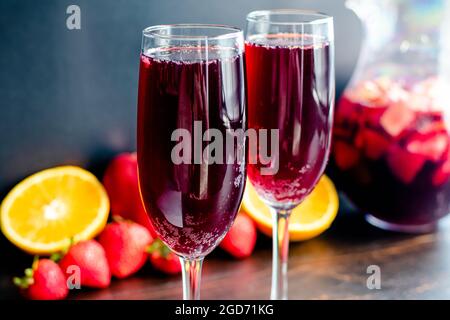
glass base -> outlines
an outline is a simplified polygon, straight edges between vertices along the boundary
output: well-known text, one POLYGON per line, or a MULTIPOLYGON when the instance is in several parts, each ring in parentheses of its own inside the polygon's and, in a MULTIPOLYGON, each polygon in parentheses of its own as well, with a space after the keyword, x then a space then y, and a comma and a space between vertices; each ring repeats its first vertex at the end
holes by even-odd
POLYGON ((437 222, 433 222, 428 224, 416 225, 410 225, 398 224, 387 222, 376 217, 370 214, 365 214, 365 218, 367 222, 376 227, 384 230, 391 231, 406 233, 416 234, 429 233, 435 231, 437 227, 437 222))

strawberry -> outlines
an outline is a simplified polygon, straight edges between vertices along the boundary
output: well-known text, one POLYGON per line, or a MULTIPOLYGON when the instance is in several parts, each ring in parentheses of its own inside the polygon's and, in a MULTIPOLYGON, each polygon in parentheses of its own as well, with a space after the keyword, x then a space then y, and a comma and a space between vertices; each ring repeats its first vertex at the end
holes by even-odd
POLYGON ((13 280, 15 285, 22 289, 25 296, 30 299, 35 300, 58 300, 65 299, 68 294, 68 287, 66 283, 66 279, 60 267, 53 261, 49 259, 38 259, 36 257, 32 267, 25 270, 25 275, 23 278, 15 277, 13 280))
POLYGON ((118 278, 125 278, 137 272, 144 265, 147 258, 146 249, 153 239, 148 229, 136 223, 129 221, 117 221, 107 225, 99 237, 98 240, 105 250, 106 256, 111 272, 111 274, 118 278))
POLYGON ((242 259, 250 256, 254 249, 256 243, 257 237, 257 232, 255 224, 253 220, 245 214, 239 213, 236 218, 233 225, 223 240, 220 244, 220 247, 237 259, 242 259))
POLYGON ((59 264, 61 268, 68 278, 72 274, 68 271, 70 266, 78 266, 80 271, 80 285, 95 288, 105 288, 109 286, 111 278, 111 274, 105 252, 102 246, 96 240, 89 240, 87 241, 83 241, 71 246, 67 252, 60 261, 59 264))
POLYGON ((136 153, 122 153, 115 157, 108 166, 104 174, 103 183, 110 199, 112 216, 119 216, 125 219, 131 220, 146 227, 154 238, 156 234, 142 203, 139 191, 138 181, 137 160, 136 153))
POLYGON ((342 141, 333 141, 333 149, 334 159, 337 166, 342 170, 347 170, 351 168, 357 164, 359 160, 360 156, 358 150, 347 143, 342 141))
POLYGON ((153 243, 149 246, 147 251, 149 254, 149 260, 152 264, 154 268, 164 273, 171 275, 177 274, 181 272, 182 267, 178 256, 172 252, 170 250, 161 240, 155 239, 153 243))
POLYGON ((426 159, 424 156, 417 154, 411 153, 407 151, 396 145, 391 147, 387 155, 387 162, 393 173, 399 180, 406 184, 411 183, 415 178, 419 171, 421 170, 425 163, 426 159))
POLYGON ((389 135, 393 137, 399 137, 401 133, 405 131, 414 121, 416 117, 415 112, 410 109, 403 103, 395 103, 390 106, 383 114, 380 119, 380 124, 389 135))

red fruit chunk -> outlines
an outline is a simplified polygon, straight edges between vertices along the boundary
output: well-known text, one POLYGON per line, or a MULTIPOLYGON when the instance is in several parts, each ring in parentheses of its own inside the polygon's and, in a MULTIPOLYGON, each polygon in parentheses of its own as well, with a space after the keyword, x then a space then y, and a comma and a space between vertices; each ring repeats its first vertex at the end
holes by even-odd
POLYGON ((394 146, 388 151, 387 160, 388 164, 391 169, 392 173, 401 181, 406 184, 411 183, 422 168, 425 163, 426 159, 424 156, 418 154, 414 154, 407 151, 403 149, 398 146, 394 146))
POLYGON ((448 147, 448 142, 449 138, 447 134, 429 134, 425 135, 421 134, 414 134, 409 140, 406 146, 407 150, 412 153, 422 155, 433 161, 439 161, 448 147))
POLYGON ((448 149, 443 158, 443 162, 437 167, 433 173, 432 178, 431 176, 432 184, 437 187, 438 187, 446 183, 450 178, 450 149, 448 149))
POLYGON ((380 118, 380 123, 386 132, 393 137, 397 137, 406 129, 412 124, 415 119, 415 113, 411 110, 403 103, 395 103, 388 108, 380 118))
POLYGON ((60 300, 66 298, 68 294, 68 287, 66 283, 66 279, 60 267, 53 261, 49 259, 42 259, 34 262, 32 268, 25 270, 25 278, 14 278, 14 283, 22 289, 26 297, 33 300, 60 300))
POLYGON ((104 174, 103 183, 110 199, 112 216, 119 216, 125 219, 133 221, 146 227, 154 238, 156 234, 146 213, 140 197, 138 182, 137 158, 135 153, 122 153, 114 158, 108 166, 104 174))
POLYGON ((356 134, 354 141, 354 146, 358 149, 362 149, 364 147, 365 141, 364 130, 365 129, 361 130, 356 134))
POLYGON ((388 149, 391 143, 388 139, 381 134, 373 130, 369 129, 363 129, 361 134, 364 138, 364 148, 365 154, 368 158, 372 160, 376 160, 380 158, 388 149))
POLYGON ((334 159, 337 166, 342 170, 347 170, 351 168, 357 164, 359 160, 360 155, 357 149, 353 147, 349 144, 345 142, 337 140, 333 142, 333 149, 334 159))
POLYGON ((430 134, 442 133, 446 133, 448 130, 446 125, 444 121, 440 120, 436 121, 428 121, 421 125, 420 125, 418 129, 417 128, 418 133, 425 135, 430 134))
POLYGON ((146 249, 153 239, 149 232, 145 227, 130 221, 122 221, 108 224, 104 230, 100 235, 98 240, 105 250, 106 255, 111 272, 111 274, 118 278, 125 278, 137 272, 144 265, 147 258, 146 249))
POLYGON ((364 107, 364 116, 366 125, 370 127, 378 128, 380 124, 380 120, 384 113, 387 109, 387 107, 383 106, 379 106, 375 107, 364 107))
POLYGON ((61 268, 67 277, 70 277, 72 274, 68 268, 72 266, 78 266, 80 271, 80 282, 81 286, 84 286, 96 288, 105 288, 109 286, 111 278, 111 275, 104 248, 95 240, 89 240, 80 242, 72 246, 64 256, 59 263, 61 268))
POLYGON ((238 259, 242 259, 250 256, 254 249, 256 243, 257 237, 257 232, 255 224, 253 220, 245 214, 239 213, 235 220, 233 225, 223 240, 220 244, 220 247, 234 257, 238 259))
POLYGON ((173 275, 177 274, 181 272, 182 268, 179 257, 175 254, 159 239, 155 239, 148 249, 149 254, 149 259, 154 268, 164 273, 169 275, 173 275))
POLYGON ((448 181, 450 177, 450 161, 447 160, 439 167, 435 171, 432 176, 432 184, 437 187, 442 185, 448 181))
POLYGON ((362 82, 352 90, 352 96, 355 100, 359 101, 363 101, 368 104, 373 105, 381 105, 386 103, 387 97, 387 93, 389 89, 392 85, 392 81, 386 78, 380 78, 374 80, 362 82))

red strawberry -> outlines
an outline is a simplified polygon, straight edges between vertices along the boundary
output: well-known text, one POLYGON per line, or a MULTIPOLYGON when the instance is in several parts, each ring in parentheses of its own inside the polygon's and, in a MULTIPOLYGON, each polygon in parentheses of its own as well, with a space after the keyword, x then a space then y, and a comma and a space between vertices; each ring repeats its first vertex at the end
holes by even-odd
POLYGON ((405 150, 400 147, 396 145, 390 149, 387 156, 387 162, 393 173, 399 180, 406 184, 408 184, 412 182, 425 163, 426 159, 424 156, 416 154, 411 153, 405 150))
POLYGON ((111 274, 118 278, 125 278, 138 271, 144 265, 147 258, 146 249, 153 239, 148 230, 144 227, 136 223, 129 221, 119 221, 108 224, 100 235, 98 240, 105 250, 106 256, 111 272, 111 274))
POLYGON ((152 264, 154 268, 164 273, 171 275, 177 274, 181 272, 182 267, 178 256, 172 252, 170 250, 161 240, 155 239, 148 249, 149 255, 149 259, 152 264))
POLYGON ((15 285, 22 289, 26 297, 35 300, 58 300, 65 299, 68 294, 68 287, 66 283, 66 279, 60 267, 53 261, 49 259, 40 259, 42 260, 35 259, 32 268, 25 269, 25 277, 21 278, 16 277, 14 280, 15 285))
POLYGON ((342 170, 347 170, 354 166, 358 163, 360 156, 358 150, 347 143, 342 141, 333 141, 333 149, 334 159, 337 166, 342 170))
POLYGON ((397 137, 405 130, 410 126, 415 119, 415 113, 410 109, 403 103, 395 103, 388 108, 383 114, 380 119, 380 123, 386 132, 393 137, 397 137))
POLYGON ((256 243, 257 237, 257 232, 256 227, 253 220, 245 214, 239 213, 236 218, 233 225, 219 246, 234 257, 238 259, 249 257, 253 251, 256 243))
POLYGON ((80 271, 80 282, 81 286, 84 286, 96 288, 105 288, 109 286, 111 278, 111 274, 105 252, 102 246, 96 240, 89 240, 80 242, 70 247, 67 253, 63 257, 59 263, 61 268, 68 278, 71 274, 68 268, 71 266, 78 266, 80 271))
POLYGON ((103 180, 103 183, 110 199, 111 209, 112 215, 121 217, 128 220, 131 220, 146 227, 154 238, 156 234, 146 213, 140 197, 138 182, 137 158, 135 153, 122 153, 114 158, 106 169, 103 180))

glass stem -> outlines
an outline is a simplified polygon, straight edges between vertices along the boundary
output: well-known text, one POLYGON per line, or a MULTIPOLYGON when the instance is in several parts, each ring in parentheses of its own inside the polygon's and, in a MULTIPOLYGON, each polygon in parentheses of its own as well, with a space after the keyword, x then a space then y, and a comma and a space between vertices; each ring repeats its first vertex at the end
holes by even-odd
POLYGON ((200 290, 201 274, 203 261, 203 257, 195 259, 188 259, 180 256, 180 260, 182 267, 182 271, 183 293, 183 300, 200 300, 200 290))
POLYGON ((288 290, 287 275, 289 244, 289 234, 288 230, 289 218, 291 211, 289 210, 278 210, 272 209, 273 225, 273 246, 272 269, 272 276, 271 299, 274 300, 285 300, 289 297, 287 295, 288 290))

